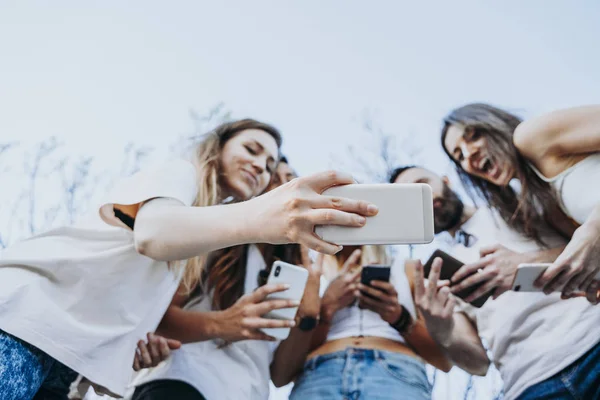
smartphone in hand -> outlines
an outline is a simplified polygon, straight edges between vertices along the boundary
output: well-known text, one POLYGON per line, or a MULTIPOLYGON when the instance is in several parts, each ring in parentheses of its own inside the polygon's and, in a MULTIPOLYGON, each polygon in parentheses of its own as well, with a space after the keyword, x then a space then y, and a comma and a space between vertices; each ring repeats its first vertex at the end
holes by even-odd
MULTIPOLYGON (((308 269, 281 261, 275 261, 271 269, 267 282, 267 284, 289 284, 290 288, 288 290, 271 294, 265 299, 287 299, 301 301, 308 278, 308 269)), ((264 318, 281 319, 294 320, 297 312, 298 307, 293 307, 289 308, 277 309, 265 314, 264 318)), ((291 328, 268 328, 262 330, 267 334, 281 340, 287 339, 291 328)))
MULTIPOLYGON (((391 266, 387 265, 367 265, 363 267, 361 273, 361 282, 363 285, 370 286, 372 281, 380 281, 389 282, 390 276, 391 266)), ((373 298, 370 294, 364 293, 364 295, 368 297, 373 298)))
MULTIPOLYGON (((534 285, 534 282, 544 273, 546 269, 550 267, 553 263, 524 263, 518 265, 514 280, 512 286, 512 291, 523 292, 543 292, 543 287, 538 287, 534 285)), ((562 285, 556 288, 555 292, 561 292, 564 288, 562 285)), ((600 280, 600 271, 593 279, 600 280)))
MULTIPOLYGON (((465 264, 443 251, 438 249, 433 253, 424 266, 424 277, 428 279, 433 262, 437 257, 441 258, 443 262, 439 280, 450 280, 455 273, 465 264)), ((474 292, 483 285, 483 283, 479 283, 454 294, 457 297, 464 299, 474 292)), ((492 296, 492 292, 486 294, 472 302, 470 304, 478 308, 482 307, 488 298, 492 296)))
POLYGON ((380 245, 403 244, 420 244, 432 242, 434 236, 433 215, 433 204, 431 186, 424 184, 350 184, 331 188, 324 191, 323 195, 367 201, 376 205, 379 209, 378 215, 372 217, 368 217, 365 225, 359 228, 328 225, 319 226, 315 227, 315 233, 324 240, 339 245, 380 245))

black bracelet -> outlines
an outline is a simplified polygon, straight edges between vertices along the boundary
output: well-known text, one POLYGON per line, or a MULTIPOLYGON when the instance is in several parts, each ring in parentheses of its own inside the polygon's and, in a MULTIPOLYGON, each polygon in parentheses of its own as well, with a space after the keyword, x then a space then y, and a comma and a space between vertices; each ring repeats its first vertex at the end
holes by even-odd
POLYGON ((412 317, 407 309, 403 306, 401 306, 402 308, 402 312, 400 316, 397 321, 390 325, 400 333, 402 334, 406 333, 408 329, 412 323, 412 317))

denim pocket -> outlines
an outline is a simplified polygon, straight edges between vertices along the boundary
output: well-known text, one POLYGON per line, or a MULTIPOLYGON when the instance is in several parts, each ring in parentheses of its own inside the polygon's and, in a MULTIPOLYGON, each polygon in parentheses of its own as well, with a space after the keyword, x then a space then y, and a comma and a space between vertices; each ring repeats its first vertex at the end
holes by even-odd
POLYGON ((410 359, 402 360, 399 356, 387 357, 380 353, 376 359, 377 364, 389 375, 393 378, 399 380, 412 386, 418 387, 430 393, 432 388, 427 378, 425 367, 417 362, 410 359))

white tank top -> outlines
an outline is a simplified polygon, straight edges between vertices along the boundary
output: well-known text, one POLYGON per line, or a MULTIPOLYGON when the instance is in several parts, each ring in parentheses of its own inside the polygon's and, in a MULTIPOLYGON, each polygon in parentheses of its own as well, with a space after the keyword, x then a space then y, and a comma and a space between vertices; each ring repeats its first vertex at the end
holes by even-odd
POLYGON ((530 164, 534 172, 543 180, 549 183, 555 190, 557 194, 560 206, 567 215, 580 224, 583 224, 589 216, 594 208, 600 203, 600 153, 594 153, 556 176, 551 178, 547 178, 538 170, 534 166, 530 164))
MULTIPOLYGON (((384 338, 404 343, 405 341, 398 331, 393 328, 376 313, 369 310, 361 309, 355 304, 340 310, 333 316, 327 338, 328 341, 351 337, 367 336, 384 338)), ((414 319, 416 316, 416 312, 412 296, 408 279, 406 275, 403 260, 396 260, 392 266, 391 271, 390 281, 394 286, 398 294, 399 303, 405 306, 414 319)), ((328 283, 326 279, 322 277, 321 284, 321 288, 323 293, 328 283), (326 284, 322 285, 325 280, 326 284)))

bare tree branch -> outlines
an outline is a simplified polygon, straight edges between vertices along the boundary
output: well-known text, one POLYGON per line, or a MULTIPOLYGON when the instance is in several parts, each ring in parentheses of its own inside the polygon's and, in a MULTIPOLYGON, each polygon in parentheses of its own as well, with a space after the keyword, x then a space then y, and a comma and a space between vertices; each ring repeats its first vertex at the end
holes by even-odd
POLYGON ((424 147, 416 135, 412 133, 396 134, 386 131, 377 123, 372 112, 364 111, 362 118, 362 127, 365 134, 359 145, 353 144, 348 145, 345 150, 345 157, 331 156, 337 165, 345 166, 351 172, 367 181, 376 182, 386 182, 392 171, 401 163, 415 163, 420 156, 424 147))
POLYGON ((28 176, 29 188, 29 193, 28 224, 28 228, 30 235, 35 234, 37 228, 36 207, 36 186, 41 173, 44 161, 61 145, 55 137, 51 137, 50 139, 42 142, 38 145, 31 160, 26 160, 25 165, 25 170, 28 176))
POLYGON ((185 153, 192 149, 202 138, 202 136, 220 124, 231 120, 232 116, 232 112, 226 108, 224 103, 220 103, 213 107, 204 115, 200 114, 194 110, 190 110, 189 114, 193 124, 193 133, 181 136, 175 143, 170 146, 170 151, 175 154, 185 153))
MULTIPOLYGON (((2 157, 12 149, 16 147, 19 144, 16 142, 9 142, 7 143, 0 143, 0 159, 1 161, 2 157)), ((2 171, 0 171, 1 172, 6 172, 6 170, 2 171)), ((0 162, 0 166, 2 165, 0 162)))

